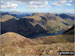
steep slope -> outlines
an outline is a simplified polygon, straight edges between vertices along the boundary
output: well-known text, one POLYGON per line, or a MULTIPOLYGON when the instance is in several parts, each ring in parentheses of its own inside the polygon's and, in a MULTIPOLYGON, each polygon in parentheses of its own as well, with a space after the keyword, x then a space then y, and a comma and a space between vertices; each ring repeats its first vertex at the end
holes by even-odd
POLYGON ((24 36, 27 36, 36 34, 41 33, 45 33, 45 30, 43 25, 33 22, 34 20, 33 19, 23 18, 22 18, 18 20, 15 20, 14 18, 9 20, 8 20, 4 22, 1 22, 1 27, 2 31, 1 32, 2 34, 8 32, 15 32, 20 34, 24 36))
POLYGON ((59 17, 59 16, 54 15, 56 14, 44 13, 35 13, 31 16, 30 16, 18 19, 18 21, 16 18, 5 16, 7 17, 3 17, 5 18, 1 20, 1 25, 2 31, 1 32, 2 34, 8 32, 15 32, 20 34, 26 37, 29 37, 33 35, 41 34, 45 33, 43 34, 48 33, 57 33, 61 31, 64 31, 70 28, 71 28, 72 24, 73 26, 73 21, 72 20, 68 20, 67 18, 67 20, 59 17))
POLYGON ((18 23, 18 27, 17 31, 18 33, 28 37, 28 36, 37 34, 41 33, 45 33, 46 32, 44 27, 40 24, 34 22, 34 19, 28 18, 23 18, 19 20, 18 23), (25 34, 25 32, 26 32, 26 33, 25 34))
POLYGON ((75 39, 74 34, 74 26, 71 27, 71 28, 66 31, 61 35, 51 36, 44 36, 33 39, 39 43, 46 44, 48 44, 59 43, 63 43, 70 42, 74 43, 74 37, 75 39))
MULTIPOLYGON (((8 32, 16 32, 17 28, 17 20, 14 18, 10 18, 12 19, 4 20, 6 22, 1 22, 1 32, 2 34, 8 32)), ((2 18, 2 20, 3 20, 3 19, 2 18)))
POLYGON ((64 32, 64 34, 74 34, 74 24, 71 28, 64 32))
POLYGON ((16 33, 10 32, 6 32, 8 33, 2 34, 0 38, 1 38, 1 42, 2 46, 1 44, 2 48, 7 47, 21 47, 22 48, 26 46, 27 45, 36 45, 37 43, 33 41, 32 40, 22 36, 16 33))
POLYGON ((18 20, 19 19, 15 17, 7 14, 8 15, 3 15, 0 20, 0 22, 4 22, 10 20, 10 19, 14 19, 18 20))
POLYGON ((68 19, 68 18, 74 20, 74 15, 68 14, 61 14, 59 15, 61 18, 68 19))
POLYGON ((34 23, 33 24, 39 23, 39 24, 43 25, 46 30, 47 31, 49 32, 47 33, 55 33, 61 31, 67 30, 68 29, 73 25, 73 21, 70 19, 64 19, 58 16, 55 15, 57 14, 45 13, 34 13, 33 16, 26 17, 24 18, 30 19, 34 19, 34 23), (57 24, 57 22, 58 22, 58 23, 57 24))

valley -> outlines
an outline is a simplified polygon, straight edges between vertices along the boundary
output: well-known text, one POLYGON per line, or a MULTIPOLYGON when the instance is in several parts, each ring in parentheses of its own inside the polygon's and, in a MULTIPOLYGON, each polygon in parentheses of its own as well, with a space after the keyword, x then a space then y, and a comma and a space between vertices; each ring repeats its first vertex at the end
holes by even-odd
POLYGON ((33 56, 37 55, 41 56, 52 55, 57 55, 57 56, 59 55, 59 51, 75 51, 74 48, 74 21, 72 16, 68 15, 69 17, 70 18, 66 18, 67 16, 65 15, 66 17, 64 18, 56 15, 57 14, 45 13, 34 13, 31 15, 20 18, 18 18, 8 14, 2 15, 1 20, 0 18, 1 28, 0 40, 1 42, 1 49, 0 51, 3 56, 17 56, 22 55, 20 56, 35 55, 33 56))

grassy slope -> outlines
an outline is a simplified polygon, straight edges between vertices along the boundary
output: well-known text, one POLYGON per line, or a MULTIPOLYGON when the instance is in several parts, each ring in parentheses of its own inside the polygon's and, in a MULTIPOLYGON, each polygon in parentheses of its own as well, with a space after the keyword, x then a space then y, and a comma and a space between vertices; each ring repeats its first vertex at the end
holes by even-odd
POLYGON ((23 48, 9 47, 2 48, 1 52, 2 52, 3 55, 8 54, 15 55, 13 56, 21 54, 19 55, 21 55, 25 54, 23 55, 55 55, 59 54, 59 51, 74 51, 74 44, 72 43, 56 43, 58 44, 54 44, 48 45, 50 44, 45 45, 41 44, 41 45, 27 46, 26 46, 23 48))
MULTIPOLYGON (((63 42, 61 41, 61 44, 59 40, 61 40, 61 35, 57 35, 57 36, 51 37, 49 36, 49 37, 47 36, 46 37, 43 37, 43 40, 42 37, 40 39, 35 39, 40 42, 41 39, 43 42, 47 41, 48 43, 37 44, 37 45, 34 44, 33 46, 29 44, 29 45, 27 44, 26 46, 25 44, 23 45, 24 47, 17 47, 12 45, 12 46, 11 45, 5 44, 6 46, 2 46, 1 53, 2 53, 2 55, 9 55, 10 56, 11 55, 11 56, 14 55, 15 56, 15 55, 22 55, 23 56, 23 55, 29 55, 30 54, 30 55, 56 55, 59 54, 59 51, 74 51, 74 43, 70 43, 70 42, 63 42), (52 40, 53 41, 52 43, 54 43, 54 44, 50 44, 52 40), (54 41, 57 41, 58 43, 54 43, 54 41), (58 37, 57 37, 58 36, 58 37), (49 39, 50 38, 50 39, 49 39)), ((23 37, 15 33, 12 34, 12 35, 10 35, 11 33, 7 33, 2 36, 5 36, 5 37, 3 37, 3 39, 1 41, 3 40, 3 42, 5 42, 5 41, 7 42, 6 39, 8 40, 8 39, 11 39, 11 40, 8 41, 14 41, 15 39, 11 39, 11 38, 17 38, 17 42, 18 40, 23 40, 18 37, 23 37), (8 36, 6 37, 6 36, 8 36), (16 36, 14 37, 14 36, 16 36), (4 39, 5 38, 5 40, 4 39), (7 39, 7 38, 9 38, 7 39), (15 34, 16 34, 16 35, 15 34), (19 39, 18 39, 19 38, 19 39)), ((35 41, 32 41, 30 40, 33 44, 35 41)), ((29 40, 27 40, 28 42, 27 43, 29 43, 29 40)), ((26 43, 26 40, 24 41, 26 43)), ((23 44, 23 42, 21 44, 23 44)), ((16 41, 15 41, 16 44, 16 41)), ((4 43, 2 44, 3 45, 4 43)), ((62 39, 63 40, 63 38, 62 39)), ((10 42, 11 43, 11 42, 10 42)), ((17 45, 17 44, 16 45, 17 45)))
POLYGON ((4 22, 10 20, 10 19, 14 19, 19 20, 15 17, 10 15, 6 15, 2 16, 2 18, 0 20, 0 22, 4 22))

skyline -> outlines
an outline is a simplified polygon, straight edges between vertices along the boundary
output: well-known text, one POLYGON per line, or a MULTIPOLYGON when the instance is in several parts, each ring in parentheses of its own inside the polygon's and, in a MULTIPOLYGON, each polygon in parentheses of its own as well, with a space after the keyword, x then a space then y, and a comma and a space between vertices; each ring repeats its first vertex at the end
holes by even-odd
POLYGON ((2 0, 0 5, 1 7, 1 11, 6 11, 10 12, 15 11, 20 12, 33 13, 35 12, 36 14, 36 12, 41 13, 74 13, 74 0, 62 0, 64 1, 60 0, 52 0, 54 1, 50 0, 43 0, 45 1, 41 0, 35 0, 37 1, 33 0, 27 0, 29 1, 23 0, 11 0, 13 1, 9 0, 2 0))

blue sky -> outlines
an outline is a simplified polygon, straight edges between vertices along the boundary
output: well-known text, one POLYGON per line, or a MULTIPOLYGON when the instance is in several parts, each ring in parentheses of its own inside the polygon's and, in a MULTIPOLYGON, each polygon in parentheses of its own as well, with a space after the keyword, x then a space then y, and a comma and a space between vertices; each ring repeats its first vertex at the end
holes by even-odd
POLYGON ((35 12, 36 14, 36 12, 41 13, 74 13, 74 0, 35 0, 37 1, 33 0, 27 0, 29 1, 25 0, 2 0, 0 5, 1 7, 1 11, 6 11, 13 12, 11 11, 23 12, 27 13, 31 12, 31 13, 35 12))

